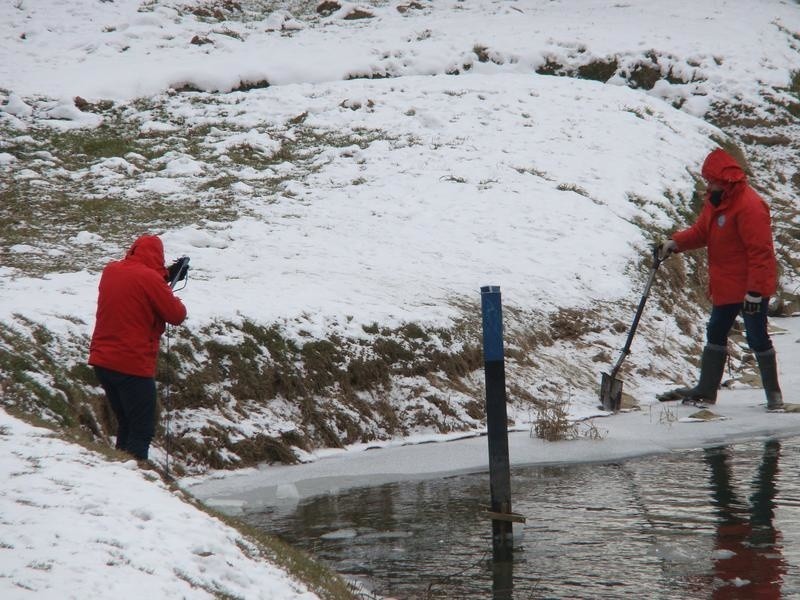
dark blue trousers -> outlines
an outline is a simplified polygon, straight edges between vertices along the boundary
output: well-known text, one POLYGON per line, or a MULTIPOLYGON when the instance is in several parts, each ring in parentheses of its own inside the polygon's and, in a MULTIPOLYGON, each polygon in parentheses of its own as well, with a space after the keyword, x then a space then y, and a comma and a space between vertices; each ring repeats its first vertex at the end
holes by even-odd
MULTIPOLYGON (((729 332, 742 308, 742 303, 713 306, 707 326, 707 342, 714 345, 726 347, 729 332)), ((767 313, 769 298, 763 298, 760 311, 754 315, 742 313, 748 345, 753 352, 759 353, 768 350, 773 347, 767 328, 767 313)))
POLYGON ((155 433, 156 407, 156 387, 154 378, 141 377, 122 373, 101 367, 95 366, 94 370, 105 392, 118 424, 116 440, 116 447, 129 453, 141 460, 147 460, 149 447, 155 433))

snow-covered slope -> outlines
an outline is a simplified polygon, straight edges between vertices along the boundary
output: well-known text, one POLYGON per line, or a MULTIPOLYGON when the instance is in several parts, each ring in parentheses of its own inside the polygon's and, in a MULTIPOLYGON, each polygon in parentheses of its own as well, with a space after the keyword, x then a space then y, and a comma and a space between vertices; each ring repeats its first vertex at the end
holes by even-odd
POLYGON ((95 453, 57 438, 48 430, 28 425, 0 410, 0 475, 4 482, 0 495, 0 593, 6 599, 121 598, 179 598, 208 599, 220 597, 311 600, 318 597, 270 562, 270 557, 232 528, 181 499, 181 492, 171 492, 153 472, 139 470, 135 461, 112 463, 95 453))
MULTIPOLYGON (((779 122, 796 101, 800 5, 786 1, 709 3, 520 1, 346 3, 325 17, 310 2, 195 2, 123 0, 39 3, 23 0, 0 6, 0 191, 3 195, 0 279, 1 350, 10 358, 29 339, 24 362, 3 360, 0 368, 40 394, 65 401, 64 386, 75 385, 90 399, 82 417, 105 430, 100 392, 81 365, 92 326, 97 277, 105 261, 118 257, 141 230, 162 231, 169 257, 191 255, 193 279, 181 294, 191 313, 168 365, 177 378, 174 434, 201 448, 215 447, 214 466, 235 465, 244 453, 232 447, 262 433, 283 446, 348 443, 416 432, 480 426, 478 291, 481 284, 501 285, 506 307, 512 416, 525 421, 536 401, 569 400, 575 416, 594 411, 598 380, 621 346, 647 270, 648 245, 691 218, 697 173, 704 155, 718 143, 743 144, 708 122, 721 103, 745 109, 753 123, 779 122)), ((690 359, 702 337, 701 289, 691 263, 682 258, 664 267, 626 368, 626 390, 646 403, 660 384, 693 376, 690 359)), ((753 177, 769 183, 770 200, 787 202, 792 186, 786 161, 753 177)), ((798 144, 792 125, 785 125, 785 142, 769 146, 785 153, 798 144)), ((791 292, 798 286, 791 269, 784 269, 784 286, 791 292)))
MULTIPOLYGON (((797 179, 800 5, 784 0, 708 2, 524 0, 344 2, 320 15, 317 2, 254 0, 8 0, 0 8, 0 401, 107 437, 110 425, 100 391, 84 364, 100 269, 144 230, 162 233, 169 257, 191 255, 192 279, 182 294, 191 316, 163 358, 163 399, 174 401, 169 423, 179 461, 199 471, 275 459, 320 457, 313 447, 482 427, 478 288, 500 284, 505 302, 511 416, 524 424, 539 401, 566 400, 574 417, 595 414, 597 383, 621 346, 645 275, 649 243, 692 217, 695 178, 705 153, 720 142, 745 149, 776 216, 785 292, 797 291, 797 179)), ((28 598, 123 596, 311 598, 311 593, 259 557, 255 546, 129 463, 112 463, 0 412, 0 596, 28 598)), ((624 372, 625 388, 646 404, 667 380, 689 378, 704 319, 695 262, 682 259, 664 265, 624 372)), ((784 419, 775 429, 760 411, 757 390, 724 392, 721 404, 746 396, 727 421, 707 425, 737 436, 792 430, 784 419)), ((650 447, 641 440, 657 426, 641 413, 618 417, 609 444, 625 455, 650 447)), ((282 494, 296 498, 307 474, 281 469, 282 494)), ((483 450, 461 452, 459 468, 482 468, 483 450)), ((341 467, 345 475, 375 476, 376 462, 341 467)), ((224 498, 232 480, 212 482, 205 495, 224 498)), ((515 437, 523 463, 534 446, 524 433, 515 437)), ((680 439, 703 444, 702 429, 691 429, 680 439)), ((576 461, 597 449, 578 442, 576 461)), ((333 462, 320 461, 314 473, 330 474, 333 462)), ((163 461, 160 436, 152 455, 163 461)), ((671 436, 662 447, 682 447, 671 436)))

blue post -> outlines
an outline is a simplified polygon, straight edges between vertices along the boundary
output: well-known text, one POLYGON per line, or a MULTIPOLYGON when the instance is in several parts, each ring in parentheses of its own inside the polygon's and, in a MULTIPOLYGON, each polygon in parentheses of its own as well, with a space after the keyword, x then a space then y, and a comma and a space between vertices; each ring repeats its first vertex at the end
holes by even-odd
POLYGON ((513 536, 512 521, 508 519, 496 518, 505 515, 512 515, 510 484, 510 467, 508 443, 506 399, 501 296, 499 286, 483 286, 481 292, 486 398, 487 432, 489 453, 490 484, 494 560, 499 561, 510 561, 513 547, 513 536))

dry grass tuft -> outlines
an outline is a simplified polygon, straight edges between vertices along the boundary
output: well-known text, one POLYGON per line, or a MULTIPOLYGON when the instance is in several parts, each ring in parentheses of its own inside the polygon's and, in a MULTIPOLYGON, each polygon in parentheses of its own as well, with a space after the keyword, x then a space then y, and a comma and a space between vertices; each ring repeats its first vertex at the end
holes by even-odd
POLYGON ((567 403, 563 402, 549 402, 536 407, 536 417, 532 425, 532 436, 549 441, 557 441, 575 439, 577 436, 577 431, 574 423, 568 420, 567 403))
POLYGON ((597 440, 603 439, 607 432, 597 427, 593 420, 579 421, 569 421, 568 416, 568 403, 560 401, 540 403, 536 407, 536 416, 531 429, 531 436, 551 442, 558 441, 582 439, 597 440))

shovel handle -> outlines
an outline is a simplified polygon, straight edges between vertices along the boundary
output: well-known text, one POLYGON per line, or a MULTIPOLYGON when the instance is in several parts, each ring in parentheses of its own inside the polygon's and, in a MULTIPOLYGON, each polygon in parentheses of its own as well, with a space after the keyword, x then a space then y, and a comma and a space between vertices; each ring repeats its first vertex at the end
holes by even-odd
POLYGON ((610 377, 615 378, 625 358, 630 352, 631 345, 647 300, 658 269, 660 266, 669 255, 661 257, 659 245, 653 245, 653 262, 648 281, 640 301, 626 341, 620 356, 617 362, 611 372, 610 377))
POLYGON ((653 255, 653 269, 656 269, 673 253, 669 250, 665 255, 661 256, 661 246, 658 244, 654 244, 652 249, 653 255))
POLYGON ((665 261, 669 255, 669 251, 665 256, 661 256, 661 247, 657 244, 653 244, 653 269, 658 269, 661 265, 661 263, 665 261))

